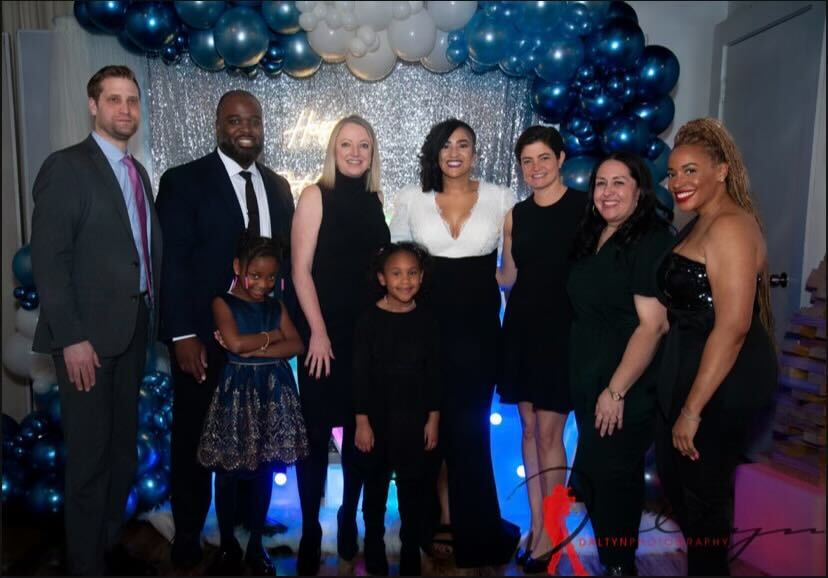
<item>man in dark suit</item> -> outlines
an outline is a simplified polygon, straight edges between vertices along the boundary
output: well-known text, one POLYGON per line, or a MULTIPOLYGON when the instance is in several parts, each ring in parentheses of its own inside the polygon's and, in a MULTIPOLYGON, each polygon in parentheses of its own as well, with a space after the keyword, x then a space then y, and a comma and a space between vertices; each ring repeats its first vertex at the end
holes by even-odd
POLYGON ((89 111, 94 118, 94 131, 83 142, 50 155, 41 167, 33 188, 34 206, 31 241, 32 266, 42 305, 33 345, 34 350, 53 355, 57 372, 66 449, 65 492, 65 515, 69 569, 75 574, 96 575, 124 569, 111 567, 115 560, 127 556, 119 541, 127 497, 134 480, 137 463, 136 449, 138 392, 143 370, 157 298, 161 266, 161 232, 153 206, 151 185, 145 169, 127 153, 127 141, 136 132, 140 119, 140 91, 132 70, 122 66, 106 66, 95 74, 87 85, 89 111))
MULTIPOLYGON (((232 263, 238 240, 244 231, 279 239, 287 248, 294 205, 289 185, 285 179, 256 161, 263 148, 262 110, 259 101, 247 91, 235 90, 224 94, 217 105, 216 122, 217 149, 208 155, 169 170, 161 177, 157 206, 165 238, 164 270, 161 307, 162 337, 171 341, 174 400, 172 435, 172 506, 176 533, 172 550, 173 563, 180 566, 193 566, 201 559, 200 535, 211 500, 210 472, 196 462, 196 452, 205 415, 224 364, 224 353, 213 338, 214 324, 211 308, 212 299, 230 288, 233 277, 232 263)), ((289 311, 296 306, 288 276, 290 268, 286 249, 278 285, 289 311)), ((240 550, 224 545, 219 557, 230 563, 240 560, 240 550)))

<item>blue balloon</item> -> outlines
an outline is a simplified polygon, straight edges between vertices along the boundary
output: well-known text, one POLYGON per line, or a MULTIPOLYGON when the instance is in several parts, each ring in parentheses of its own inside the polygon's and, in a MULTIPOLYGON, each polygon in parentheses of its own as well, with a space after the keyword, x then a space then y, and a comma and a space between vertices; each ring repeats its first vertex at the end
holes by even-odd
POLYGON ((668 128, 673 119, 675 111, 675 106, 672 98, 668 95, 664 95, 652 101, 635 103, 628 110, 646 122, 649 132, 653 134, 659 134, 668 128))
POLYGON ((213 29, 208 30, 195 30, 191 32, 189 42, 190 44, 189 49, 190 59, 198 66, 203 69, 212 72, 220 71, 225 68, 225 61, 217 51, 215 45, 213 29))
POLYGON ((594 29, 593 17, 591 12, 587 6, 581 3, 575 2, 566 2, 561 8, 560 27, 561 33, 565 36, 572 37, 589 35, 594 29))
POLYGON ((587 191, 591 174, 595 166, 599 162, 597 158, 590 156, 567 157, 561 169, 561 175, 564 183, 569 187, 587 191))
POLYGON ((669 49, 658 45, 650 45, 645 47, 636 65, 637 94, 643 101, 667 94, 674 88, 679 76, 680 68, 678 59, 669 49))
POLYGON ((174 39, 174 44, 177 49, 181 53, 187 52, 189 48, 189 30, 184 26, 180 26, 176 32, 174 39))
POLYGON ((465 36, 468 46, 469 56, 479 64, 486 66, 496 65, 507 53, 509 39, 507 29, 495 21, 486 17, 484 12, 478 11, 464 28, 465 36))
POLYGON ((317 72, 321 65, 322 59, 310 46, 308 42, 306 33, 303 30, 287 37, 283 43, 283 47, 285 52, 283 67, 284 72, 294 78, 305 78, 311 76, 317 72))
POLYGON ((449 32, 447 38, 449 45, 461 43, 465 45, 466 41, 464 29, 461 28, 453 31, 449 32))
POLYGON ((638 24, 638 17, 633 7, 623 1, 617 1, 615 0, 610 3, 607 16, 609 20, 618 18, 621 19, 625 19, 638 24))
POLYGON ((220 0, 216 1, 183 1, 179 0, 174 2, 175 9, 182 21, 192 28, 196 29, 205 30, 213 27, 225 10, 225 2, 220 0))
POLYGON ((469 68, 476 74, 482 74, 493 71, 498 68, 498 64, 485 64, 481 63, 470 57, 468 60, 469 68))
POLYGON ((24 300, 20 302, 21 307, 25 310, 32 310, 36 309, 39 305, 39 300, 34 300, 32 301, 28 300, 24 300))
POLYGON ((621 110, 622 104, 610 95, 605 90, 601 89, 600 90, 586 94, 582 91, 580 101, 580 105, 581 111, 586 118, 593 121, 602 122, 609 120, 621 110))
POLYGON ((615 74, 607 77, 605 81, 605 86, 608 93, 614 98, 623 103, 629 103, 636 97, 635 82, 631 74, 615 74))
POLYGON ((27 289, 25 293, 24 299, 27 300, 31 301, 35 301, 39 300, 39 294, 37 290, 33 288, 31 289, 27 289))
POLYGON ((59 514, 63 511, 64 503, 64 493, 61 481, 55 476, 48 476, 39 480, 33 484, 26 494, 26 501, 28 509, 31 513, 38 515, 55 515, 59 514))
POLYGON ((621 151, 642 154, 645 150, 648 143, 649 135, 645 122, 636 116, 626 115, 613 118, 604 128, 601 137, 601 143, 603 151, 608 154, 621 151))
MULTIPOLYGON (((26 470, 19 461, 4 458, 2 465, 2 502, 4 505, 21 498, 25 495, 26 487, 26 470)), ((4 439, 4 445, 6 440, 4 439)))
POLYGON ((495 19, 507 28, 511 25, 515 24, 517 19, 521 13, 520 2, 482 2, 483 10, 486 16, 490 18, 495 19))
POLYGON ((610 0, 579 0, 578 3, 585 5, 589 11, 592 18, 593 22, 596 27, 601 27, 606 25, 609 18, 610 0))
POLYGON ((154 468, 158 461, 158 455, 152 442, 139 438, 137 441, 137 474, 140 476, 154 468))
POLYGON ((51 423, 46 413, 42 411, 34 411, 29 414, 21 421, 19 435, 27 446, 31 447, 35 442, 48 436, 51 431, 51 423))
POLYGON ((174 43, 169 45, 164 46, 162 50, 161 57, 164 63, 168 65, 172 65, 178 63, 181 59, 181 53, 174 43))
POLYGON ((31 253, 30 246, 26 244, 16 251, 12 261, 12 270, 15 277, 22 285, 29 287, 34 287, 34 280, 32 270, 31 253))
POLYGON ((469 58, 469 52, 467 44, 464 42, 462 43, 452 44, 450 43, 447 49, 446 56, 448 61, 455 65, 461 65, 469 58))
POLYGON ((271 78, 274 78, 281 74, 283 66, 283 62, 279 61, 266 61, 262 60, 259 65, 267 76, 271 78))
MULTIPOLYGON (((655 194, 658 201, 661 205, 667 209, 672 212, 674 209, 674 198, 672 194, 664 187, 660 185, 656 185, 655 190, 655 194)), ((660 211, 665 217, 669 216, 662 209, 660 211)), ((657 211, 659 209, 657 206, 657 211)))
POLYGON ((261 4, 261 0, 231 0, 232 3, 241 6, 252 8, 256 8, 261 4))
POLYGON ((127 33, 126 29, 121 29, 117 34, 117 38, 118 42, 128 53, 140 56, 144 56, 146 53, 146 51, 133 42, 127 33))
POLYGON ((144 2, 131 5, 127 12, 124 27, 130 39, 138 46, 147 52, 160 52, 166 44, 173 42, 178 26, 178 21, 175 11, 170 4, 155 2, 144 2))
POLYGON ((563 123, 561 127, 562 129, 571 133, 581 138, 592 135, 592 136, 596 135, 594 127, 591 121, 580 116, 576 115, 570 115, 563 123))
POLYGON ((127 498, 126 505, 125 503, 124 522, 129 520, 135 515, 139 503, 137 487, 133 487, 130 492, 127 498))
POLYGON ((25 299, 25 296, 27 289, 26 287, 21 285, 22 286, 17 286, 13 291, 13 295, 16 299, 20 300, 25 299))
POLYGON ((52 384, 46 392, 33 394, 35 407, 38 411, 42 411, 48 414, 50 404, 55 398, 59 398, 58 384, 52 384))
POLYGON ((45 438, 38 441, 32 446, 29 463, 34 471, 49 473, 56 473, 65 460, 65 450, 62 441, 54 438, 45 438))
POLYGON ((608 22, 607 26, 594 32, 587 40, 587 52, 589 60, 604 68, 624 68, 632 66, 641 55, 644 49, 645 41, 643 32, 637 24, 628 20, 615 19, 608 22))
POLYGON ((547 82, 537 77, 533 82, 531 92, 532 104, 535 111, 544 121, 551 123, 559 123, 566 117, 572 107, 574 99, 567 83, 563 82, 547 82))
POLYGON ((115 34, 123 27, 127 10, 129 4, 129 0, 109 0, 105 1, 95 0, 90 0, 86 2, 86 11, 88 16, 92 23, 100 29, 109 33, 115 34))
POLYGON ((545 49, 540 52, 535 72, 543 79, 549 81, 567 81, 572 78, 581 66, 584 60, 584 49, 583 44, 579 38, 560 38, 551 40, 546 43, 545 49))
POLYGON ((94 24, 90 18, 88 11, 87 0, 75 0, 73 4, 73 12, 76 19, 81 26, 83 28, 88 32, 95 34, 101 34, 103 31, 94 24))
POLYGON ((537 53, 540 52, 539 47, 544 43, 541 39, 534 35, 526 34, 521 34, 509 41, 509 46, 507 50, 507 54, 499 63, 500 69, 507 75, 519 77, 526 76, 533 73, 538 60, 537 53))
POLYGON ((140 505, 147 508, 157 506, 167 498, 169 490, 169 477, 165 470, 161 469, 144 473, 139 478, 136 485, 140 505))
POLYGON ((228 65, 244 68, 256 65, 267 50, 270 38, 267 26, 259 13, 250 8, 239 6, 226 11, 215 25, 214 29, 216 49, 228 65))
POLYGON ((599 142, 597 136, 593 134, 582 137, 578 137, 573 133, 562 130, 560 133, 564 143, 564 147, 567 157, 585 155, 595 152, 599 147, 599 142))
POLYGON ((14 439, 19 431, 19 424, 12 418, 6 414, 2 414, 2 452, 3 462, 5 463, 9 460, 11 460, 14 452, 14 439))
POLYGON ((23 462, 28 459, 29 449, 33 442, 25 439, 20 432, 12 438, 11 443, 7 445, 5 438, 4 441, 4 450, 8 450, 9 459, 11 460, 23 462))
POLYGON ((278 33, 288 35, 300 31, 299 20, 300 13, 296 7, 295 2, 291 1, 266 1, 262 3, 261 11, 264 19, 270 29, 278 33))
POLYGON ((666 178, 668 169, 669 157, 671 149, 661 138, 655 137, 649 141, 645 151, 645 157, 653 164, 652 171, 655 182, 659 182, 666 178))
POLYGON ((536 33, 549 32, 557 25, 560 14, 560 8, 558 2, 542 1, 527 1, 518 3, 519 11, 515 20, 515 26, 521 31, 531 33, 536 33))

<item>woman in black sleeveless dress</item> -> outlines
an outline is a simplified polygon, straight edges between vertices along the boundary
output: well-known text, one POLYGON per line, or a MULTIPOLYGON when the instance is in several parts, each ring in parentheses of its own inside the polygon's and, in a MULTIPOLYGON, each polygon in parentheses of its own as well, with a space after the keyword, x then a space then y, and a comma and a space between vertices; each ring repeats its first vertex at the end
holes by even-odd
POLYGON ((379 192, 380 163, 373 127, 360 117, 350 116, 337 122, 331 134, 320 182, 303 190, 299 200, 292 228, 292 251, 294 283, 303 314, 296 322, 308 352, 299 369, 300 397, 310 445, 310 456, 297 465, 297 474, 303 521, 303 533, 298 553, 297 570, 300 575, 316 575, 320 563, 322 530, 318 520, 328 460, 328 446, 332 427, 344 426, 342 447, 343 499, 338 515, 337 550, 342 559, 351 560, 358 551, 356 513, 361 485, 353 464, 355 422, 352 405, 352 351, 356 321, 363 310, 372 304, 373 291, 369 279, 370 262, 377 250, 390 241, 379 192))
POLYGON ((565 483, 567 459, 563 442, 563 429, 571 407, 569 391, 569 336, 572 314, 566 287, 573 241, 588 200, 585 192, 567 188, 562 181, 559 170, 565 158, 562 136, 553 127, 533 126, 522 133, 515 146, 515 153, 525 181, 533 194, 514 206, 505 219, 502 266, 497 276, 501 287, 510 291, 503 326, 503 374, 498 384, 501 403, 517 403, 523 428, 522 453, 530 505, 531 524, 526 543, 518 558, 527 573, 546 571, 552 547, 543 526, 543 497, 550 495, 556 485, 565 483))
POLYGON ((681 233, 674 248, 662 262, 657 279, 669 312, 670 329, 664 348, 658 395, 661 412, 656 453, 661 480, 688 545, 688 574, 693 575, 727 575, 733 511, 734 472, 748 446, 750 426, 759 413, 770 405, 777 381, 777 364, 768 296, 767 253, 760 223, 749 194, 747 172, 730 134, 715 119, 697 119, 679 129, 669 163, 668 184, 680 207, 698 215, 681 233))

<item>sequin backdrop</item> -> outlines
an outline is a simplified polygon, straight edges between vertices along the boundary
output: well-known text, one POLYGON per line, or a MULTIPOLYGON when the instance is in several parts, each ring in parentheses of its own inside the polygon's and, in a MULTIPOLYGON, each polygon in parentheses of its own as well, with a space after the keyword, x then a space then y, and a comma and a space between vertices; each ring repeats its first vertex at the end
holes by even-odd
POLYGON ((476 131, 478 139, 475 177, 510 186, 523 197, 523 188, 518 178, 512 151, 517 135, 535 120, 529 100, 527 79, 510 78, 498 71, 477 75, 464 66, 447 74, 433 74, 419 65, 400 63, 390 76, 380 82, 368 83, 356 79, 344 65, 324 65, 312 78, 299 80, 283 75, 273 80, 262 75, 254 79, 204 71, 187 61, 169 67, 158 60, 150 60, 149 97, 152 133, 151 141, 155 186, 165 170, 208 153, 215 147, 215 108, 220 96, 226 91, 235 88, 245 89, 256 95, 263 105, 265 129, 264 163, 290 181, 295 197, 319 175, 330 130, 337 119, 350 114, 359 114, 371 122, 377 133, 382 165, 382 186, 386 200, 385 209, 388 217, 393 213, 394 193, 407 184, 418 180, 418 152, 429 129, 435 123, 453 116, 468 122, 476 131))

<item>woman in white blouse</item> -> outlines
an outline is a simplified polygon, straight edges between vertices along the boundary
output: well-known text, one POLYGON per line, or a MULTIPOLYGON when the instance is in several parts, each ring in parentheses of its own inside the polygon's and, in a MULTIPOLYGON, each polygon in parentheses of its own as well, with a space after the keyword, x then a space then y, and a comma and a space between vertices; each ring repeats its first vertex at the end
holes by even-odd
POLYGON ((392 241, 413 240, 426 247, 434 258, 422 292, 421 302, 432 310, 440 327, 442 401, 438 450, 431 474, 434 478, 447 476, 438 500, 434 495, 431 523, 427 530, 433 538, 430 551, 435 556, 454 554, 457 567, 479 567, 508 563, 519 539, 519 528, 501 519, 491 461, 489 430, 490 407, 496 376, 500 299, 499 287, 496 280, 497 254, 504 218, 516 200, 510 189, 471 179, 475 159, 476 134, 466 123, 451 118, 432 127, 421 149, 420 162, 420 183, 406 187, 397 194, 391 228, 392 241))

